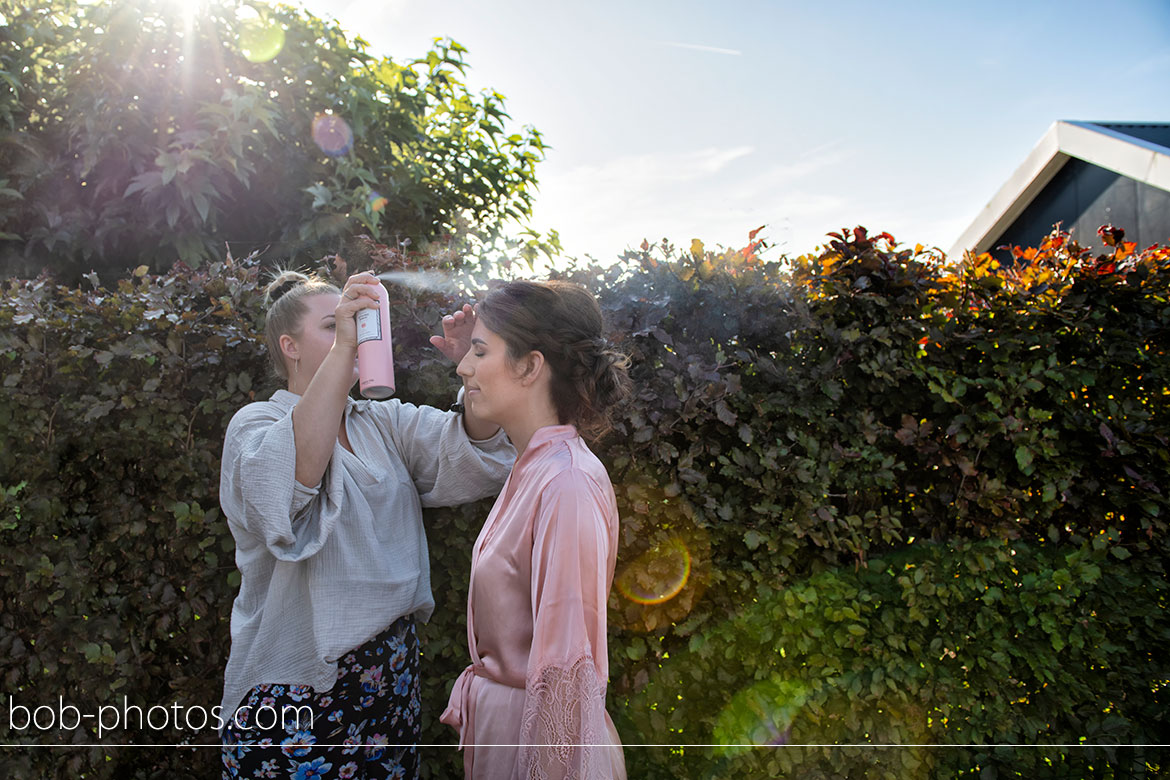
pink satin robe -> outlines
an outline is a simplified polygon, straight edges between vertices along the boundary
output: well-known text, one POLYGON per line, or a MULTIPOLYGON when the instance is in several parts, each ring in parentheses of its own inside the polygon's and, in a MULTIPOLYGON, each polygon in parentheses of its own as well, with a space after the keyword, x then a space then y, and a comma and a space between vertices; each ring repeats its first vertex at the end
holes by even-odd
POLYGON ((606 606, 615 567, 618 539, 618 517, 613 489, 605 468, 578 436, 574 426, 552 426, 539 429, 517 461, 473 548, 468 610, 468 640, 472 662, 455 683, 442 721, 459 730, 466 777, 489 780, 517 778, 626 778, 620 740, 604 705, 609 666, 606 643, 606 606))

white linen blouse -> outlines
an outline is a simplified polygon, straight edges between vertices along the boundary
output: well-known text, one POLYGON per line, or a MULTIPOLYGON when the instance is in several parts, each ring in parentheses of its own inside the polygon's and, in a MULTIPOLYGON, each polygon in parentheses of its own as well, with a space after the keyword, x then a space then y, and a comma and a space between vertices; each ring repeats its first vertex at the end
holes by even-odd
POLYGON ((267 401, 251 403, 236 413, 227 428, 221 464, 220 503, 236 543, 236 563, 242 578, 230 619, 231 643, 220 716, 226 723, 248 691, 260 683, 305 684, 319 692, 331 689, 337 674, 337 659, 407 614, 425 622, 434 609, 421 508, 462 504, 498 493, 515 459, 515 450, 502 431, 485 441, 470 441, 459 414, 398 401, 349 401, 343 416, 352 452, 337 443, 320 485, 307 487, 296 481, 292 411, 300 396, 281 389, 267 401))

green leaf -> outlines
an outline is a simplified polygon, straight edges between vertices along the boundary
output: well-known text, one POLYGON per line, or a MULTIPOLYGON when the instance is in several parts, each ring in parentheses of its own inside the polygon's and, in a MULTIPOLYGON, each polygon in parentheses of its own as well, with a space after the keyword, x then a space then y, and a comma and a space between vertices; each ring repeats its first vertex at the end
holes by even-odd
POLYGON ((200 216, 201 222, 206 222, 209 213, 210 205, 209 199, 202 193, 196 193, 192 196, 192 200, 200 216))
POLYGON ((1019 445, 1015 451, 1015 456, 1017 464, 1021 471, 1026 474, 1030 474, 1034 471, 1033 464, 1034 453, 1030 448, 1024 445, 1019 445))
POLYGON ((322 208, 331 204, 333 199, 332 193, 328 188, 321 184, 317 184, 306 188, 306 192, 314 197, 310 208, 316 210, 322 208))
POLYGON ((639 660, 645 656, 646 652, 646 645, 641 639, 636 639, 626 646, 626 656, 632 660, 639 660))
POLYGON ((717 418, 724 424, 730 426, 735 424, 737 420, 737 416, 728 406, 725 401, 719 400, 716 404, 715 409, 717 418))

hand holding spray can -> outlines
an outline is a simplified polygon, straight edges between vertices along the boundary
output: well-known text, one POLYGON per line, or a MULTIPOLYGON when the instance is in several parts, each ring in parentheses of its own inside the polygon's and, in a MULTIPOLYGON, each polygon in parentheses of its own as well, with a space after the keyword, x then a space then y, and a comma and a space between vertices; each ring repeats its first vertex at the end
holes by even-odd
POLYGON ((389 310, 388 291, 379 283, 378 309, 366 308, 359 311, 356 316, 359 376, 359 387, 362 397, 379 401, 390 397, 395 393, 395 383, 389 310))

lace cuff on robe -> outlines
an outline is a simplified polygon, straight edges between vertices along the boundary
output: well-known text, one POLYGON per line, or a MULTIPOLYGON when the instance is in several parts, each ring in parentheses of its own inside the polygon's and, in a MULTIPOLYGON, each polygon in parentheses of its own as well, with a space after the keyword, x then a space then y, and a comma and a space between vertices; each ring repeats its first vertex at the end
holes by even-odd
POLYGON ((585 780, 602 780, 608 776, 610 767, 606 752, 608 739, 605 721, 605 686, 598 678, 594 660, 590 654, 584 654, 569 666, 553 665, 543 666, 528 680, 525 707, 521 722, 519 760, 520 777, 532 780, 558 780, 562 778, 581 778, 585 780))

